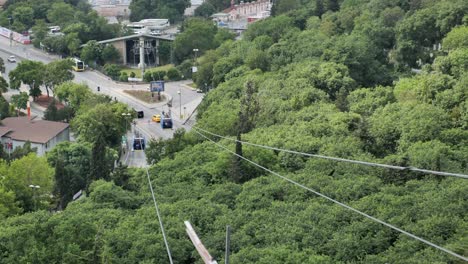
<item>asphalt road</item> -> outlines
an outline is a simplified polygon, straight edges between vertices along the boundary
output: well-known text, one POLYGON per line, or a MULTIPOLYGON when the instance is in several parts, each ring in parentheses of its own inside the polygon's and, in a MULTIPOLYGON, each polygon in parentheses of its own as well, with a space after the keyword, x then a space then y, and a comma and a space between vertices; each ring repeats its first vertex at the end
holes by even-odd
MULTIPOLYGON (((152 122, 151 117, 155 114, 161 114, 162 111, 168 112, 169 108, 164 104, 145 104, 125 93, 122 91, 134 89, 139 90, 145 90, 149 88, 147 84, 140 85, 125 83, 116 83, 109 78, 95 71, 87 71, 83 72, 74 72, 75 77, 73 82, 82 83, 86 83, 94 93, 103 93, 115 98, 119 101, 125 103, 136 110, 140 110, 144 111, 144 118, 139 119, 135 119, 136 123, 134 129, 140 132, 146 139, 157 138, 171 138, 175 129, 182 128, 189 130, 192 124, 182 125, 183 121, 194 111, 202 99, 202 94, 196 92, 186 86, 190 81, 170 82, 165 84, 165 93, 172 97, 172 106, 171 110, 173 121, 173 129, 162 129, 159 123, 152 122), (98 86, 100 87, 100 92, 96 91, 98 86)), ((6 72, 3 76, 7 78, 8 72, 15 68, 18 63, 10 63, 6 60, 11 54, 15 55, 18 62, 25 58, 46 63, 58 58, 57 56, 46 54, 34 48, 30 45, 14 44, 10 48, 8 38, 0 37, 0 56, 5 60, 6 72)), ((147 163, 144 154, 139 154, 129 155, 127 164, 133 166, 140 166, 147 163)), ((39 109, 32 108, 32 113, 42 116, 39 109)), ((129 141, 133 138, 131 134, 126 135, 129 141)), ((12 91, 7 94, 12 94, 17 93, 17 91, 12 91)), ((27 90, 27 87, 22 88, 27 90)))

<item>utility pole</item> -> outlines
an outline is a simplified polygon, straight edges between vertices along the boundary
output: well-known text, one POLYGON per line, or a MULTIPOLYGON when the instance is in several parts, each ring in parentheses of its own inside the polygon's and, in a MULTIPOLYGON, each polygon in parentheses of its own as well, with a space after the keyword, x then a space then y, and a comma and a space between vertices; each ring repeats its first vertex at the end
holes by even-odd
POLYGON ((177 92, 179 96, 179 116, 181 120, 182 118, 182 106, 181 95, 181 91, 180 88, 177 92))
POLYGON ((229 264, 230 247, 230 227, 228 224, 226 227, 226 240, 225 257, 225 264, 229 264))
POLYGON ((189 221, 184 221, 184 223, 186 227, 186 231, 197 251, 202 258, 205 264, 217 264, 217 262, 209 253, 198 237, 196 233, 191 225, 189 221))
POLYGON ((8 17, 9 23, 9 27, 10 33, 9 37, 10 43, 10 48, 12 45, 12 41, 13 33, 11 27, 11 23, 12 17, 10 16, 8 17))

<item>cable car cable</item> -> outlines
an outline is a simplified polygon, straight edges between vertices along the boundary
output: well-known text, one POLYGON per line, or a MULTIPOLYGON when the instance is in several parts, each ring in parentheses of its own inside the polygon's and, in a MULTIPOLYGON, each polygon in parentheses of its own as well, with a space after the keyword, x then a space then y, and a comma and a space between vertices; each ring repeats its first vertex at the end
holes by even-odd
POLYGON ((199 130, 206 133, 216 137, 249 145, 266 149, 279 151, 294 154, 303 155, 303 156, 319 158, 337 161, 358 164, 367 166, 380 167, 389 169, 402 170, 414 171, 429 174, 444 176, 456 177, 461 178, 468 179, 468 175, 464 174, 447 172, 436 171, 417 168, 409 166, 409 167, 390 165, 378 163, 355 160, 341 158, 322 155, 306 153, 302 152, 284 149, 262 145, 239 140, 219 135, 197 127, 191 127, 195 130, 199 130))
POLYGON ((451 251, 435 244, 431 242, 399 228, 374 217, 345 204, 338 201, 323 194, 312 189, 297 182, 279 174, 265 167, 238 154, 233 151, 209 138, 196 130, 193 130, 198 134, 207 139, 219 147, 244 160, 278 177, 295 185, 311 192, 340 206, 350 210, 363 216, 397 231, 426 244, 430 246, 445 252, 453 256, 468 262, 468 258, 451 251))

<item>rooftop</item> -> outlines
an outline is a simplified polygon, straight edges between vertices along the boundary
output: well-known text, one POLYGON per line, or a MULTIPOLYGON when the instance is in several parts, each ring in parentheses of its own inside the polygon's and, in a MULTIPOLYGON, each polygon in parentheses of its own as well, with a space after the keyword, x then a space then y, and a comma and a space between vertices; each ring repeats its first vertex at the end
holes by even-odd
POLYGON ((10 117, 2 120, 2 124, 0 126, 0 133, 7 136, 14 140, 23 141, 30 141, 36 143, 46 143, 70 126, 69 124, 44 120, 29 120, 28 117, 10 117))

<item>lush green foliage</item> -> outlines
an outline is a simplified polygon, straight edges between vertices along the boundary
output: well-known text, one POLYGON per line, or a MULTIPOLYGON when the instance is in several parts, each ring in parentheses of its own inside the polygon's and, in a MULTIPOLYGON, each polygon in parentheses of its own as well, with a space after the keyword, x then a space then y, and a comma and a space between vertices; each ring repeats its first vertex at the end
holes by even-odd
MULTIPOLYGON (((274 11, 277 16, 252 25, 243 40, 226 42, 197 59, 198 72, 194 78, 199 88, 212 87, 197 110, 197 126, 232 139, 239 138, 249 142, 323 155, 468 174, 468 88, 466 48, 462 23, 466 23, 465 1, 320 0, 314 1, 277 0, 274 11), (406 70, 414 65, 415 58, 426 64, 418 75, 406 70), (433 44, 443 43, 441 50, 433 51, 433 44)), ((232 226, 231 247, 232 263, 458 263, 456 259, 443 252, 367 219, 244 162, 193 132, 178 130, 173 139, 152 141, 146 150, 148 163, 155 163, 149 170, 175 263, 199 263, 200 259, 184 231, 183 220, 189 220, 212 255, 222 262, 226 224, 232 226)), ((128 109, 103 97, 92 97, 86 87, 65 83, 56 88, 57 94, 75 110, 78 116, 71 122, 80 142, 60 145, 47 157, 55 170, 56 193, 61 194, 64 204, 70 201, 72 194, 83 187, 88 189, 87 197, 69 204, 63 212, 52 215, 43 211, 6 218, 0 226, 0 263, 23 262, 70 262, 167 263, 162 235, 153 208, 145 171, 120 167, 111 172, 108 147, 117 145, 124 129, 122 116, 128 109)), ((391 170, 301 156, 244 145, 240 147, 232 141, 215 139, 218 143, 270 169, 337 200, 464 256, 468 256, 466 233, 468 223, 466 214, 468 185, 465 179, 429 175, 405 170, 391 170)), ((12 215, 22 210, 11 201, 19 201, 10 190, 0 188, 0 214, 12 215)), ((208 25, 196 20, 197 27, 204 28, 211 37, 216 33, 208 25)), ((214 48, 207 40, 206 49, 214 48)), ((190 62, 185 62, 183 69, 189 68, 190 62)))
POLYGON ((33 29, 33 43, 38 48, 42 42, 43 47, 51 51, 61 54, 77 55, 80 45, 86 43, 90 40, 101 40, 111 38, 124 33, 119 24, 114 25, 108 24, 105 18, 98 15, 96 11, 92 10, 91 6, 88 1, 80 0, 61 1, 57 0, 8 0, 0 14, 0 25, 8 27, 10 22, 12 29, 18 32, 22 32, 33 29), (55 34, 49 34, 48 26, 60 26, 61 31, 65 35, 55 34), (11 21, 7 20, 9 16, 13 19, 11 21))

